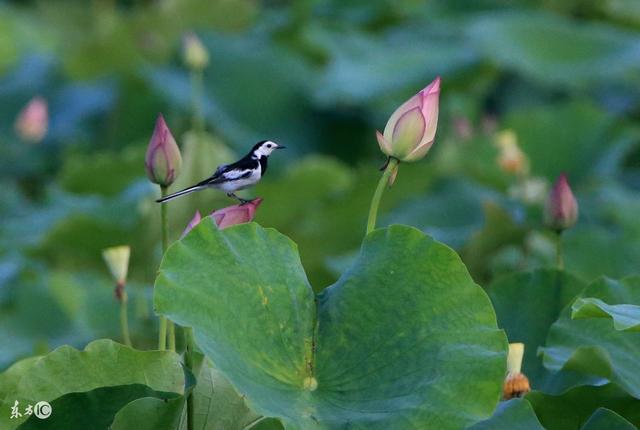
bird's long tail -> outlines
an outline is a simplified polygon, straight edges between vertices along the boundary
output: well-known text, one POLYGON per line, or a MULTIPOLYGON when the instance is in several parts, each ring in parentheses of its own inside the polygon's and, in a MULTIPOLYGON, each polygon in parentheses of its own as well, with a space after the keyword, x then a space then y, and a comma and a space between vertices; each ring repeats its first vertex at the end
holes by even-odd
POLYGON ((161 203, 163 203, 176 198, 204 188, 206 187, 202 185, 194 185, 166 196, 160 199, 156 200, 156 202, 161 203))

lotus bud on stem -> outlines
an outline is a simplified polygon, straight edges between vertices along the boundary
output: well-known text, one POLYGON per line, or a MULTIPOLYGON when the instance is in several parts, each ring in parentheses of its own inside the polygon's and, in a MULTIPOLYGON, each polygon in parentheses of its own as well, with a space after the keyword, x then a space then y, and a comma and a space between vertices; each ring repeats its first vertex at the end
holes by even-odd
MULTIPOLYGON (((180 151, 175 140, 161 113, 157 119, 153 133, 149 143, 145 159, 145 167, 147 175, 150 181, 160 186, 162 198, 168 194, 168 188, 175 180, 180 172, 182 161, 180 151)), ((159 338, 158 345, 158 350, 165 350, 167 345, 167 327, 169 326, 170 339, 169 344, 175 351, 175 334, 172 322, 167 321, 166 317, 160 316, 159 338)), ((161 214, 162 250, 164 255, 168 247, 168 228, 167 205, 160 205, 161 214)))
POLYGON ((183 58, 185 65, 190 69, 190 74, 192 97, 192 107, 193 113, 192 122, 192 126, 195 131, 199 133, 204 132, 205 124, 202 102, 204 95, 203 73, 209 62, 209 53, 204 45, 195 33, 189 32, 183 38, 183 58))
POLYGON ((124 343, 128 346, 132 346, 128 325, 128 312, 127 308, 128 302, 128 296, 125 290, 130 254, 130 246, 118 246, 109 248, 102 250, 103 258, 110 272, 116 283, 114 294, 116 299, 120 305, 120 322, 122 333, 124 343))
POLYGON ((383 133, 376 131, 377 140, 381 150, 387 157, 387 162, 382 166, 383 174, 374 193, 370 207, 366 231, 367 235, 375 228, 378 210, 381 198, 385 188, 392 186, 397 178, 399 162, 413 162, 422 159, 433 145, 437 128, 439 106, 440 84, 441 78, 437 78, 394 111, 387 123, 383 133))
POLYGON ((529 392, 530 390, 530 385, 527 377, 521 372, 524 350, 524 343, 510 343, 509 348, 507 362, 507 375, 503 387, 503 398, 506 400, 516 397, 520 397, 529 392))
POLYGON ((577 222, 579 211, 578 205, 565 174, 563 172, 559 177, 555 183, 548 197, 545 205, 544 220, 546 225, 556 233, 556 264, 558 269, 563 270, 564 264, 562 242, 562 233, 567 229, 571 227, 577 222))

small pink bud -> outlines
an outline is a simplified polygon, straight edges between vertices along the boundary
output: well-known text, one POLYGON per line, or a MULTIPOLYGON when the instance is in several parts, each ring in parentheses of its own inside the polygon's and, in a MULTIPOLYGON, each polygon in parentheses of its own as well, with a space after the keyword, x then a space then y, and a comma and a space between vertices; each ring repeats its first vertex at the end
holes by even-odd
POLYGON ((188 224, 182 233, 180 239, 184 238, 192 229, 200 223, 201 219, 201 215, 199 211, 196 211, 194 216, 190 222, 188 224))
POLYGON ((256 210, 262 202, 262 198, 257 198, 244 204, 231 206, 212 212, 210 216, 214 218, 218 228, 223 229, 238 224, 250 222, 254 219, 256 210))
POLYGON ((578 217, 578 205, 567 180, 565 174, 561 174, 552 189, 547 200, 545 208, 545 222, 548 227, 560 231, 569 228, 575 224, 578 217))
POLYGON ((437 127, 440 89, 440 77, 437 77, 434 81, 398 108, 390 117, 385 127, 383 135, 377 131, 377 138, 382 152, 401 161, 416 161, 424 157, 434 142, 437 127))
POLYGON ((15 128, 16 132, 20 138, 27 142, 34 143, 39 143, 45 137, 48 127, 48 108, 46 100, 41 97, 33 97, 27 104, 18 115, 15 122, 15 128))
POLYGON ((145 166, 147 175, 151 182, 167 187, 173 183, 177 177, 180 171, 182 161, 180 151, 161 113, 157 119, 153 134, 150 140, 145 159, 145 166))

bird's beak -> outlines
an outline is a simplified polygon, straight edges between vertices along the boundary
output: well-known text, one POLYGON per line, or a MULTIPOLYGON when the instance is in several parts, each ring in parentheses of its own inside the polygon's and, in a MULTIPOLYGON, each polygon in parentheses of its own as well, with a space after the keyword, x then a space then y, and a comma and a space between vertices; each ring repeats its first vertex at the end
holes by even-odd
POLYGON ((278 149, 286 149, 286 146, 279 145, 275 148, 278 149))

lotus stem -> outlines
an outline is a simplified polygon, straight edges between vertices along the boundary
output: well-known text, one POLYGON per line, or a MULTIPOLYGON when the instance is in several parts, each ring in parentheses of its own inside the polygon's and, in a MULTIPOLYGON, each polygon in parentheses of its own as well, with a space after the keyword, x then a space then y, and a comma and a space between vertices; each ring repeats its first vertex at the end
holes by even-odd
POLYGON ((199 134, 204 132, 205 126, 203 107, 204 86, 203 81, 203 73, 202 69, 192 69, 190 73, 190 77, 192 89, 192 107, 193 111, 192 126, 195 131, 199 134))
MULTIPOLYGON (((132 343, 130 337, 129 329, 128 324, 128 296, 126 292, 122 291, 120 303, 120 322, 124 344, 128 346, 132 347, 132 343)), ((124 284, 122 288, 124 291, 124 284)))
POLYGON ((399 160, 393 157, 390 157, 386 165, 382 176, 379 182, 372 199, 368 219, 366 233, 368 234, 375 229, 378 210, 382 195, 395 168, 398 166, 399 160))
POLYGON ((563 270, 564 268, 563 248, 562 243, 562 230, 557 230, 556 233, 556 266, 558 270, 563 270))
MULTIPOLYGON (((162 246, 163 256, 166 251, 168 247, 168 229, 167 206, 166 204, 161 204, 161 226, 162 246)), ((165 316, 161 315, 159 319, 160 326, 159 329, 158 350, 166 350, 167 334, 167 328, 168 322, 165 316)), ((164 197, 167 195, 167 186, 161 186, 161 196, 164 197)))

